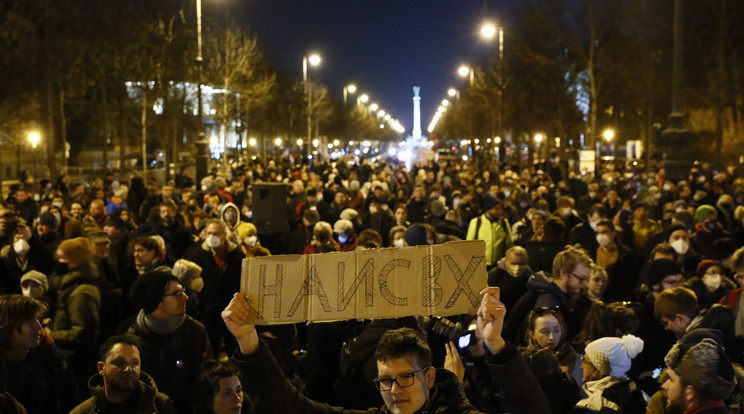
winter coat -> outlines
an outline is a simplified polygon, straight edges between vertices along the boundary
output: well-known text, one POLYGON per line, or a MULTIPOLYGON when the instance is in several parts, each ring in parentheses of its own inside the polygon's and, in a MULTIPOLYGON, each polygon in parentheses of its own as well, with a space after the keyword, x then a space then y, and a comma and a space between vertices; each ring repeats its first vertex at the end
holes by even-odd
POLYGON ((101 296, 99 288, 100 281, 96 265, 90 261, 86 261, 57 280, 54 284, 57 288, 57 305, 52 327, 51 335, 57 345, 60 349, 76 352, 95 352, 95 346, 99 331, 100 324, 101 296))
POLYGON ((608 376, 598 380, 587 382, 584 386, 584 390, 589 397, 578 402, 575 408, 571 413, 606 413, 629 414, 642 413, 645 411, 646 403, 641 391, 634 382, 625 377, 621 379, 608 376))
MULTIPOLYGON (((390 413, 389 409, 385 407, 362 410, 348 410, 319 403, 308 399, 291 387, 283 376, 279 367, 266 345, 262 343, 254 354, 248 355, 234 354, 230 361, 239 367, 246 379, 244 386, 250 395, 260 395, 261 399, 257 403, 259 412, 290 414, 294 413, 311 414, 367 414, 390 413)), ((545 397, 535 379, 519 353, 511 345, 488 359, 488 364, 494 379, 505 393, 506 403, 512 413, 546 414, 550 412, 545 397)), ((440 414, 479 414, 478 410, 469 403, 460 384, 451 372, 439 369, 436 374, 436 382, 432 391, 431 402, 428 409, 418 410, 417 414, 435 413, 440 414)))
POLYGON ((500 218, 498 221, 499 226, 496 227, 497 234, 493 235, 494 229, 492 221, 488 219, 487 214, 482 215, 471 220, 468 227, 466 238, 468 240, 484 240, 486 243, 486 263, 487 267, 496 265, 498 261, 506 255, 506 251, 513 246, 511 228, 506 219, 500 218))
MULTIPOLYGON (((134 396, 137 400, 137 411, 131 414, 175 414, 177 412, 168 396, 158 391, 158 389, 153 379, 146 372, 140 371, 140 379, 134 396)), ((98 373, 89 379, 88 384, 90 391, 93 396, 83 402, 73 409, 69 414, 106 414, 106 400, 103 379, 98 373)))
POLYGON ((514 304, 526 291, 526 282, 533 273, 529 266, 520 266, 520 273, 515 276, 511 274, 505 266, 505 257, 498 261, 497 266, 491 269, 488 273, 488 286, 498 286, 500 289, 500 299, 507 309, 511 309, 514 304))
POLYGON ((140 342, 139 348, 142 368, 148 372, 159 385, 160 390, 174 399, 179 408, 185 408, 189 402, 188 395, 201 371, 203 362, 213 357, 206 330, 203 324, 186 315, 183 323, 172 333, 160 335, 155 333, 144 324, 144 315, 141 313, 132 325, 128 332, 138 338, 140 342))

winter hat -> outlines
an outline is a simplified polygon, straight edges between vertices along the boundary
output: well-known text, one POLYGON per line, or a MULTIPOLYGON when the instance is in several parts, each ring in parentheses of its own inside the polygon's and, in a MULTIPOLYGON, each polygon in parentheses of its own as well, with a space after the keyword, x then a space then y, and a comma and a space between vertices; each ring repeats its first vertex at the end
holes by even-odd
POLYGON ((439 200, 435 200, 431 202, 430 209, 431 213, 435 215, 440 215, 444 213, 445 213, 445 207, 443 203, 439 200))
POLYGON ((111 226, 123 231, 127 231, 126 224, 122 219, 118 217, 112 216, 111 218, 110 216, 104 227, 107 226, 111 226))
POLYGON ((490 210, 490 209, 499 205, 502 204, 502 200, 501 200, 497 197, 496 197, 489 193, 488 194, 487 192, 483 198, 482 206, 483 204, 483 210, 486 211, 490 210))
POLYGON ((625 335, 621 338, 613 337, 607 337, 601 338, 589 343, 585 349, 585 355, 596 369, 601 372, 603 376, 610 376, 618 378, 624 378, 631 365, 631 360, 643 350, 644 342, 639 338, 633 335, 625 335))
POLYGON ((675 213, 676 214, 672 217, 676 220, 684 224, 685 227, 690 230, 694 229, 695 225, 695 219, 692 214, 687 211, 680 211, 675 213))
POLYGON ((35 270, 31 270, 23 275, 19 282, 22 286, 25 281, 30 280, 42 286, 45 292, 48 291, 48 280, 47 276, 40 272, 35 270))
POLYGON ((202 269, 199 265, 191 261, 184 259, 180 259, 175 262, 173 267, 172 274, 181 280, 188 280, 192 278, 197 277, 201 275, 202 269))
POLYGON ((354 228, 352 222, 346 219, 341 219, 337 221, 336 221, 334 225, 333 232, 338 233, 343 233, 354 228))
POLYGON ((426 228, 423 224, 419 223, 414 223, 407 228, 404 234, 404 240, 409 246, 413 246, 428 245, 427 238, 427 233, 426 228))
POLYGON ((56 228, 58 223, 56 217, 51 213, 47 211, 47 212, 42 213, 39 217, 39 224, 41 224, 51 228, 56 228))
POLYGON ((668 276, 682 274, 682 268, 677 262, 670 259, 661 258, 663 259, 657 259, 651 262, 647 269, 645 277, 647 286, 652 287, 668 276))
POLYGON ((717 266, 721 267, 721 265, 718 261, 714 260, 706 259, 707 260, 702 260, 698 265, 696 271, 696 276, 702 278, 708 269, 709 268, 713 266, 717 266))
POLYGON ((147 272, 137 277, 132 286, 130 292, 130 297, 132 301, 137 309, 143 309, 145 313, 151 313, 157 309, 165 293, 168 282, 172 280, 180 283, 179 279, 170 272, 159 268, 147 272))
POLYGON ((714 241, 712 247, 713 248, 710 256, 712 259, 722 261, 728 258, 737 250, 738 246, 735 241, 728 237, 723 237, 714 241))
POLYGON ((358 213, 355 209, 349 208, 345 208, 340 214, 340 218, 348 221, 355 220, 358 218, 358 213))
POLYGON ((707 204, 703 204, 698 207, 695 211, 695 220, 700 223, 701 223, 713 217, 717 216, 717 212, 713 206, 707 204))
POLYGON ((69 261, 78 265, 90 259, 93 254, 93 247, 91 242, 88 238, 82 237, 76 237, 76 238, 65 240, 59 244, 58 249, 61 250, 64 255, 69 261))
POLYGON ((672 348, 665 357, 665 364, 671 369, 686 383, 695 387, 698 393, 705 397, 716 400, 724 399, 732 393, 735 386, 733 366, 721 345, 708 335, 700 331, 704 329, 696 329, 684 335, 672 348))
POLYGON ((666 227, 665 239, 668 240, 671 235, 676 231, 681 230, 688 231, 688 228, 683 224, 672 224, 666 227))
POLYGON ((91 241, 92 243, 96 244, 98 243, 109 242, 111 241, 108 235, 105 231, 96 230, 92 230, 87 232, 87 236, 91 241))

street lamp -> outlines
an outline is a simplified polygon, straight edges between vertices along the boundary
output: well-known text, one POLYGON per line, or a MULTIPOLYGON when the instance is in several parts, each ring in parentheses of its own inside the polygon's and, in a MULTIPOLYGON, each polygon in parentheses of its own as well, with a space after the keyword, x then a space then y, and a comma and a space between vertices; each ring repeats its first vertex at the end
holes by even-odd
POLYGON ((198 112, 197 110, 198 134, 196 144, 197 153, 196 160, 197 182, 200 182, 202 178, 206 176, 208 167, 209 149, 209 143, 206 138, 203 120, 203 107, 202 84, 203 51, 202 30, 202 19, 201 0, 195 0, 196 4, 197 34, 197 51, 196 62, 198 71, 197 74, 198 79, 197 98, 198 112))
POLYGON ((360 101, 365 104, 369 101, 369 96, 366 94, 362 94, 358 99, 358 101, 360 101))
POLYGON ((369 107, 370 110, 373 111, 377 111, 377 110, 379 107, 377 103, 372 103, 369 107))
POLYGON ((449 101, 447 99, 443 99, 441 103, 443 107, 444 106, 445 107, 449 106, 449 101))
POLYGON ((469 74, 469 85, 472 86, 474 81, 474 72, 472 68, 466 65, 463 65, 458 68, 458 72, 459 76, 463 77, 463 78, 468 76, 469 74))
POLYGON ((497 31, 496 26, 492 23, 484 23, 481 27, 480 33, 483 38, 488 40, 492 39, 495 35, 497 31))
POLYGON ((356 86, 353 84, 352 84, 345 86, 343 89, 343 98, 344 106, 346 106, 347 102, 347 94, 354 94, 356 91, 356 86))
POLYGON ((608 129, 603 132, 603 136, 605 140, 609 142, 610 141, 613 139, 614 135, 614 131, 610 129, 608 129))
MULTIPOLYGON (((310 89, 308 81, 308 63, 313 66, 316 66, 320 64, 321 60, 320 56, 316 54, 312 54, 309 56, 303 56, 303 80, 307 101, 307 143, 309 144, 311 140, 312 128, 311 98, 310 89)), ((303 148, 303 162, 307 162, 308 149, 306 145, 303 148)))

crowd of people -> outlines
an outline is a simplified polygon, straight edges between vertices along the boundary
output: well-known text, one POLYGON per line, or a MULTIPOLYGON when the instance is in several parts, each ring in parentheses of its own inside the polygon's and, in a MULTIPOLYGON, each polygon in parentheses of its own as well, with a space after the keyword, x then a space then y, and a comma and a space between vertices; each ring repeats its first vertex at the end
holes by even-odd
POLYGON ((386 413, 725 413, 741 405, 744 377, 736 373, 744 358, 744 314, 740 311, 744 273, 744 179, 705 164, 692 166, 686 180, 669 180, 662 170, 613 170, 596 177, 565 170, 557 158, 523 170, 459 161, 419 163, 409 171, 403 164, 382 160, 338 160, 298 167, 285 158, 234 165, 228 175, 216 169, 197 183, 184 171, 165 184, 136 175, 101 177, 89 183, 72 181, 66 174, 34 188, 26 183, 15 186, 0 207, 0 412, 57 413, 319 413, 342 412, 328 405, 386 413), (283 254, 305 254, 428 245, 464 240, 484 240, 488 282, 478 314, 444 318, 426 315, 381 320, 259 326, 243 324, 250 304, 238 293, 244 258, 283 254), (287 194, 286 206, 270 206, 288 232, 269 232, 254 214, 254 185, 262 183, 285 183, 287 194))

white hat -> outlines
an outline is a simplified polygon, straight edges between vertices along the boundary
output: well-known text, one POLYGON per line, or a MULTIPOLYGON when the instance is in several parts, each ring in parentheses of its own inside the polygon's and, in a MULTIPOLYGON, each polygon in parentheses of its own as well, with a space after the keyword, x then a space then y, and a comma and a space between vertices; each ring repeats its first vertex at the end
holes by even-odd
POLYGON ((337 221, 336 221, 334 225, 333 231, 336 233, 342 233, 347 231, 353 229, 353 225, 351 221, 345 219, 341 219, 337 221))
POLYGON ((355 220, 358 216, 358 212, 354 209, 350 208, 345 208, 340 214, 340 218, 348 221, 355 220))
POLYGON ((613 377, 620 378, 625 377, 627 372, 631 366, 631 360, 639 353, 643 350, 644 342, 639 338, 633 335, 625 335, 621 338, 613 337, 606 337, 598 339, 588 344, 585 349, 585 355, 595 368, 605 376, 609 375, 613 377))
POLYGON ((48 280, 47 276, 40 272, 35 270, 31 270, 23 275, 20 281, 21 286, 25 281, 30 280, 38 284, 44 288, 44 292, 48 290, 48 280))

